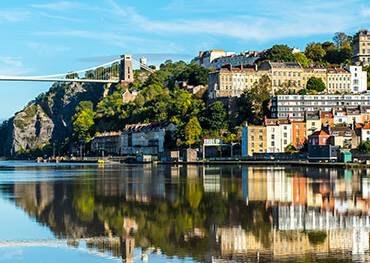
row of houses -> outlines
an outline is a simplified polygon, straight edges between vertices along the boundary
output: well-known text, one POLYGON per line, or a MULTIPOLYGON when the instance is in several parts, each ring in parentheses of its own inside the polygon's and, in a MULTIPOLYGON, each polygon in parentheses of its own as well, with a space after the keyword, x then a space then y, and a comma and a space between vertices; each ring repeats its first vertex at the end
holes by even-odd
POLYGON ((298 62, 277 62, 263 61, 260 65, 246 68, 242 66, 238 67, 234 67, 229 65, 221 68, 210 73, 208 82, 209 96, 212 99, 223 97, 238 97, 244 92, 249 89, 264 76, 268 76, 271 82, 271 93, 275 93, 282 89, 287 89, 292 92, 296 93, 306 87, 308 80, 312 77, 320 78, 326 86, 326 93, 333 94, 362 93, 367 91, 367 72, 362 69, 362 66, 350 66, 346 68, 303 68, 298 62))
POLYGON ((126 125, 122 131, 116 132, 109 132, 97 134, 92 141, 91 148, 92 152, 99 155, 154 155, 158 156, 165 151, 165 142, 166 134, 175 131, 176 127, 174 124, 146 123, 148 124, 136 124, 126 125))
MULTIPOLYGON (((243 127, 242 142, 242 155, 245 157, 252 156, 256 153, 283 153, 287 151, 287 147, 290 145, 297 149, 302 149, 306 144, 309 147, 315 145, 330 145, 339 149, 353 149, 357 148, 360 142, 370 140, 370 111, 348 111, 337 110, 339 111, 321 112, 307 115, 301 120, 286 118, 265 119, 262 125, 252 125, 245 123, 243 127)), ((314 146, 311 150, 315 150, 314 146)))

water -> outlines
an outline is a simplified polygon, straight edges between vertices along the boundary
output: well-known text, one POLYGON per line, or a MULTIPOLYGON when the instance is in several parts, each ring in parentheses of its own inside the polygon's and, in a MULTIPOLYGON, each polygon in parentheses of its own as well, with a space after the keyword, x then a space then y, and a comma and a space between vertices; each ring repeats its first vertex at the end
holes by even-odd
POLYGON ((0 253, 0 262, 226 262, 369 262, 369 238, 370 224, 369 211, 370 183, 369 170, 350 170, 312 167, 308 168, 245 166, 165 166, 137 165, 100 167, 93 165, 36 165, 32 163, 0 162, 0 253))

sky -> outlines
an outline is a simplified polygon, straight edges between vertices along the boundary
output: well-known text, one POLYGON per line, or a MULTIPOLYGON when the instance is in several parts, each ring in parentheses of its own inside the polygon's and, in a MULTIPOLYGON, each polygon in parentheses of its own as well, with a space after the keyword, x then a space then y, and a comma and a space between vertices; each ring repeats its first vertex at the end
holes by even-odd
MULTIPOLYGON (((89 0, 82 1, 54 0, 1 0, 0 9, 0 75, 19 75, 24 76, 62 73, 101 64, 121 54, 132 54, 137 57, 145 53, 151 63, 156 64, 167 58, 189 60, 201 50, 222 49, 229 51, 261 50, 268 48, 274 44, 286 44, 303 50, 307 42, 331 40, 335 32, 345 32, 352 35, 362 28, 370 28, 370 0, 349 0, 345 1, 331 0, 322 1, 314 0, 305 1, 293 0, 266 0, 262 1, 238 0, 227 1, 213 0, 89 0)), ((39 94, 48 90, 51 84, 45 83, 15 82, 0 82, 0 119, 6 119, 22 108, 39 94)))

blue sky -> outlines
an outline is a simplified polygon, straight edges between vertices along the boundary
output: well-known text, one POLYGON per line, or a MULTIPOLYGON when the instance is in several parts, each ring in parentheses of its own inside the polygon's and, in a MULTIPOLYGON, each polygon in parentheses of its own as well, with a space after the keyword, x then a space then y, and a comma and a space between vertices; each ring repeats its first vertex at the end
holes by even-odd
MULTIPOLYGON (((190 59, 200 50, 216 48, 233 51, 258 50, 270 47, 273 43, 282 43, 303 49, 307 42, 330 40, 335 32, 341 31, 352 34, 361 28, 370 28, 370 4, 368 0, 327 1, 270 0, 260 1, 238 0, 229 1, 209 0, 94 0, 84 1, 2 0, 0 11, 0 75, 40 75, 64 72, 100 64, 108 57, 124 53, 141 54, 174 54, 167 57, 190 59)), ((0 82, 0 119, 8 118, 40 93, 46 91, 50 85, 45 83, 25 83, 0 82)))

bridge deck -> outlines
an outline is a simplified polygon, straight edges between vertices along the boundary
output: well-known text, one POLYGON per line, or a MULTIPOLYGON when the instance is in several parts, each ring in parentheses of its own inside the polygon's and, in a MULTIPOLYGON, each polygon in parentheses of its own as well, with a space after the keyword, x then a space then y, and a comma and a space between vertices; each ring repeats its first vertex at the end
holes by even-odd
POLYGON ((71 82, 90 83, 117 83, 120 81, 117 79, 106 80, 88 79, 65 79, 47 78, 27 77, 14 77, 0 76, 0 81, 24 81, 43 82, 71 82))

